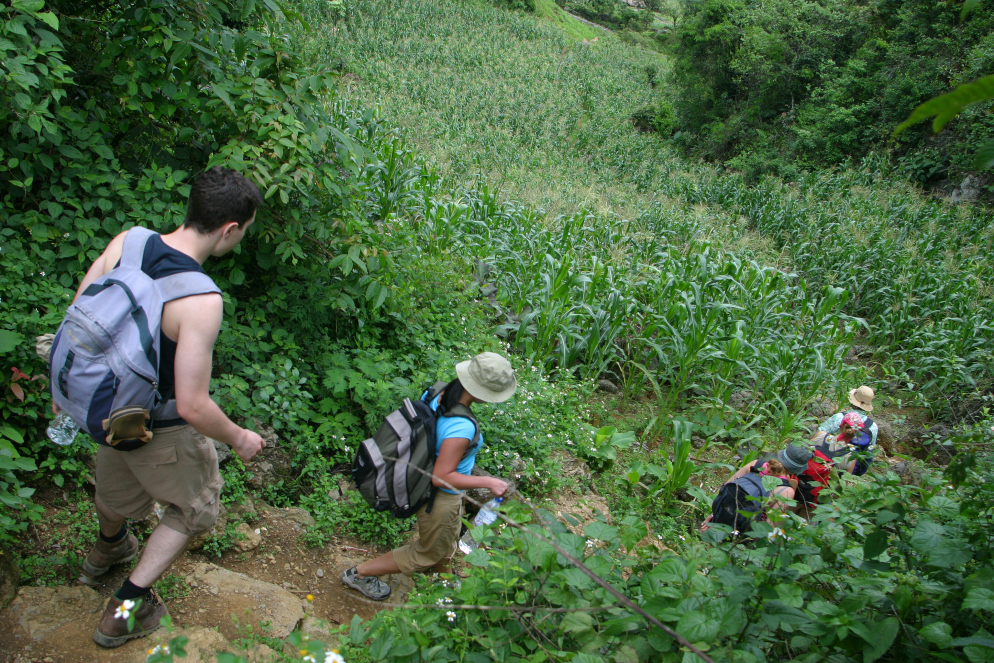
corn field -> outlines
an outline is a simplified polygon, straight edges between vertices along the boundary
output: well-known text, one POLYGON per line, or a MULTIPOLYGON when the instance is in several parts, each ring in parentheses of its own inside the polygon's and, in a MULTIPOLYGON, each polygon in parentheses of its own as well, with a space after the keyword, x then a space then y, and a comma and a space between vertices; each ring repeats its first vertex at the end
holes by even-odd
POLYGON ((379 219, 403 219, 415 226, 421 251, 460 254, 473 264, 481 284, 493 283, 500 316, 496 329, 521 353, 552 371, 569 371, 585 379, 613 376, 630 396, 654 390, 662 416, 692 400, 748 418, 763 415, 786 433, 808 400, 818 394, 835 395, 860 371, 841 362, 853 342, 869 345, 886 371, 929 393, 950 395, 988 387, 992 378, 990 256, 992 225, 985 212, 928 199, 894 179, 884 159, 869 158, 857 168, 815 173, 791 184, 772 180, 751 187, 734 174, 679 159, 658 137, 636 134, 627 118, 655 94, 643 79, 646 55, 610 39, 595 47, 569 42, 562 33, 530 16, 474 5, 428 3, 421 0, 358 0, 335 11, 305 1, 301 9, 315 30, 297 35, 307 56, 342 73, 341 98, 356 105, 379 103, 381 118, 400 129, 370 151, 377 156, 366 168, 372 214, 379 219))

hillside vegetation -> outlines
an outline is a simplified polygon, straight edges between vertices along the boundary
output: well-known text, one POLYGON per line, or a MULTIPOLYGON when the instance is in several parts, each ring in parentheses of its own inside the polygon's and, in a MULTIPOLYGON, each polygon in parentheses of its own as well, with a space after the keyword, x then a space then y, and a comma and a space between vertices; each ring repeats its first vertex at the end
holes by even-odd
POLYGON ((918 104, 994 71, 993 15, 987 2, 967 16, 959 3, 828 0, 823 2, 765 2, 761 5, 733 0, 709 0, 687 4, 674 40, 674 104, 682 133, 677 139, 687 153, 721 161, 750 175, 754 180, 769 172, 793 179, 804 169, 858 160, 870 152, 889 146, 905 178, 950 190, 970 172, 991 184, 973 162, 977 149, 994 134, 989 101, 973 105, 940 135, 934 136, 925 122, 891 142, 892 131, 918 104))
MULTIPOLYGON (((226 293, 226 316, 215 357, 214 398, 235 418, 267 422, 286 440, 290 470, 258 495, 277 507, 300 503, 316 515, 306 540, 316 546, 343 529, 388 545, 404 539, 406 524, 326 500, 356 446, 402 398, 450 372, 453 363, 486 349, 509 353, 522 385, 515 399, 480 416, 487 442, 481 466, 516 476, 524 501, 598 488, 611 499, 612 514, 573 532, 551 512, 511 503, 506 513, 525 527, 477 532, 491 548, 468 557, 471 573, 458 590, 425 583, 409 599, 421 608, 382 612, 368 624, 357 618, 340 635, 350 661, 694 661, 691 645, 716 661, 989 659, 994 590, 991 460, 979 451, 989 444, 991 365, 990 215, 923 198, 876 157, 851 170, 814 172, 787 183, 769 178, 753 188, 741 176, 678 158, 656 135, 638 133, 628 118, 655 101, 664 59, 607 37, 579 44, 546 20, 480 3, 414 0, 301 1, 289 16, 255 3, 202 5, 181 1, 94 8, 64 3, 4 5, 7 75, 1 92, 8 130, 0 140, 4 224, 0 232, 0 344, 6 377, 0 408, 0 538, 21 553, 23 568, 60 567, 63 579, 74 577, 75 553, 45 559, 22 534, 40 514, 33 490, 54 484, 85 498, 87 441, 56 449, 43 436, 49 408, 44 367, 31 348, 34 335, 54 330, 86 266, 116 233, 134 224, 169 230, 179 222, 190 177, 216 162, 252 174, 268 201, 239 252, 207 266, 226 293), (934 468, 907 486, 879 460, 865 477, 846 478, 811 521, 776 513, 740 539, 719 526, 702 535, 696 528, 740 444, 752 455, 804 436, 808 403, 866 381, 963 423, 950 437, 962 452, 944 473, 934 468), (640 407, 635 436, 600 430, 588 400, 599 377, 621 385, 620 407, 640 407), (577 455, 597 474, 588 485, 568 478, 561 465, 577 455), (843 361, 855 341, 870 345, 874 369, 843 361), (562 553, 566 552, 634 603, 626 607, 562 553)), ((226 465, 227 500, 244 496, 246 472, 237 463, 226 465)))

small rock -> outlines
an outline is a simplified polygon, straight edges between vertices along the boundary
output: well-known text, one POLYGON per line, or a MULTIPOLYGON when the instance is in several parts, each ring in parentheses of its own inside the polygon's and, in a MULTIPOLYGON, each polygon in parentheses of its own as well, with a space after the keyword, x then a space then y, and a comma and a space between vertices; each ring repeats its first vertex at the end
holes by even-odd
POLYGON ((54 663, 54 659, 51 657, 46 657, 42 659, 43 663, 54 663))
POLYGON ((319 578, 323 578, 325 574, 323 570, 323 569, 318 568, 316 572, 316 576, 319 578))
POLYGON ((262 538, 260 531, 252 529, 248 524, 243 522, 238 525, 234 531, 241 536, 235 538, 233 542, 235 548, 243 552, 248 552, 255 549, 261 544, 262 538))
POLYGON ((219 588, 213 586, 209 588, 210 593, 216 596, 217 595, 219 594, 219 588))
POLYGON ((291 633, 304 616, 298 598, 274 584, 262 581, 211 564, 199 563, 194 566, 192 575, 196 576, 205 584, 219 588, 219 598, 212 602, 221 614, 238 613, 243 611, 245 606, 238 594, 257 596, 256 605, 266 606, 268 613, 272 613, 271 627, 267 635, 281 640, 291 633))
POLYGON ((305 527, 312 527, 316 525, 316 522, 309 512, 304 509, 297 507, 291 507, 282 511, 283 517, 305 527))
POLYGON ((95 590, 84 586, 60 587, 22 587, 18 592, 17 598, 12 602, 10 610, 27 636, 35 640, 40 640, 50 633, 55 632, 72 622, 82 622, 98 620, 105 601, 95 590))
POLYGON ((878 426, 878 435, 877 444, 889 455, 893 455, 895 451, 894 446, 894 435, 892 426, 890 422, 884 421, 875 417, 871 414, 871 416, 878 426))
POLYGON ((809 414, 814 417, 820 422, 832 416, 837 411, 833 402, 827 399, 817 399, 808 404, 806 409, 809 414))
POLYGON ((751 392, 745 391, 738 391, 731 394, 728 401, 728 405, 732 408, 738 410, 742 410, 754 405, 756 400, 751 392))
POLYGON ((291 566, 289 563, 285 563, 283 567, 284 570, 287 571, 291 570, 291 566))
POLYGON ((612 394, 617 394, 620 390, 614 383, 609 380, 605 379, 599 379, 597 382, 597 390, 612 394))

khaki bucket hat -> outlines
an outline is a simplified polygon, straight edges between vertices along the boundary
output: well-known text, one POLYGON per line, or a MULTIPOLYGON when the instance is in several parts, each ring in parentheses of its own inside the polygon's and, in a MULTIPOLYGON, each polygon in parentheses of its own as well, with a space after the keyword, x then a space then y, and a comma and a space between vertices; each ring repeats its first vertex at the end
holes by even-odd
POLYGON ((850 403, 858 407, 867 412, 873 412, 873 407, 872 403, 876 394, 874 390, 867 386, 863 385, 849 391, 848 399, 850 403))
POLYGON ((507 401, 514 393, 517 386, 515 375, 509 361, 501 355, 491 352, 483 352, 470 360, 458 363, 455 368, 457 376, 465 390, 481 401, 491 403, 497 403, 507 401))

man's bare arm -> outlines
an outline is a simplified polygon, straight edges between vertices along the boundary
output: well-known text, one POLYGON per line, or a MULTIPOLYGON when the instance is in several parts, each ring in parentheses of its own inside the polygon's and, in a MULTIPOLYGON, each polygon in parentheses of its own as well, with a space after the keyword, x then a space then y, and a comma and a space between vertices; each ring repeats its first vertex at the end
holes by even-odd
POLYGON ((213 349, 220 328, 223 312, 222 297, 217 294, 205 294, 176 300, 170 303, 170 314, 177 317, 180 321, 174 367, 177 408, 180 416, 203 435, 216 439, 232 447, 244 461, 254 457, 265 444, 259 435, 236 425, 227 417, 210 397, 209 388, 213 349))

